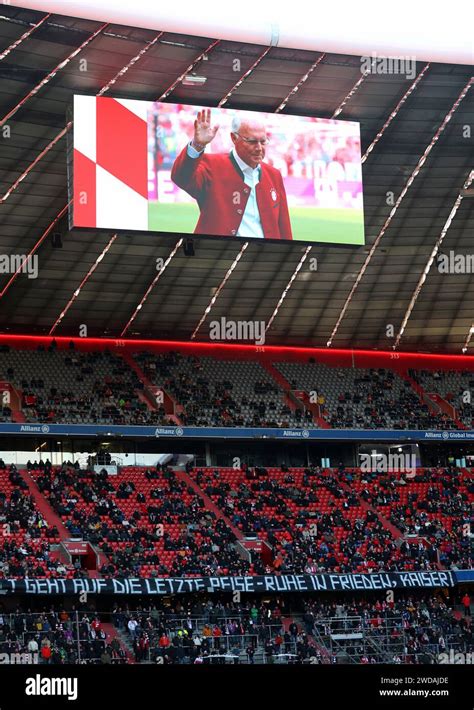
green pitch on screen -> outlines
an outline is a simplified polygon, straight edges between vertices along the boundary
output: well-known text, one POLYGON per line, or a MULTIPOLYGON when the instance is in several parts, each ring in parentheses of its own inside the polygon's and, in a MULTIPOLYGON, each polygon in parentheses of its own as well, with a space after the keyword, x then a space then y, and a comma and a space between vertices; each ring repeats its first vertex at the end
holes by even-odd
MULTIPOLYGON (((331 208, 290 208, 290 216, 294 241, 312 241, 332 243, 360 245, 364 244, 364 229, 363 210, 331 208)), ((148 212, 148 227, 150 231, 188 233, 193 234, 199 215, 197 205, 190 203, 161 204, 156 202, 150 202, 148 212)))

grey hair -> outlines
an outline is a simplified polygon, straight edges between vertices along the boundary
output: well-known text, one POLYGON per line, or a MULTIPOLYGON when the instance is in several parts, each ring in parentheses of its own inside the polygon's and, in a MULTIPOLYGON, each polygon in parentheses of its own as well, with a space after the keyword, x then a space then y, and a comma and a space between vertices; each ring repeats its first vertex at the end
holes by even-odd
POLYGON ((238 133, 240 129, 241 125, 241 117, 238 115, 234 115, 233 120, 232 118, 231 131, 234 133, 238 133))

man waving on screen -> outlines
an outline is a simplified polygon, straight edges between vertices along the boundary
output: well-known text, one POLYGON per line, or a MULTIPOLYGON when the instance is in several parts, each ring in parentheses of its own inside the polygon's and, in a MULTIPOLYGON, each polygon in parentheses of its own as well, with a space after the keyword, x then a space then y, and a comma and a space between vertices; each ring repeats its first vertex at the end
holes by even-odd
POLYGON ((197 200, 200 214, 194 233, 251 238, 292 239, 292 234, 285 189, 282 177, 278 170, 263 162, 268 141, 264 126, 257 114, 253 117, 234 117, 230 136, 233 144, 232 152, 223 154, 205 154, 206 147, 215 137, 219 127, 211 125, 211 112, 209 108, 198 112, 194 125, 194 137, 176 159, 171 174, 173 182, 197 200))

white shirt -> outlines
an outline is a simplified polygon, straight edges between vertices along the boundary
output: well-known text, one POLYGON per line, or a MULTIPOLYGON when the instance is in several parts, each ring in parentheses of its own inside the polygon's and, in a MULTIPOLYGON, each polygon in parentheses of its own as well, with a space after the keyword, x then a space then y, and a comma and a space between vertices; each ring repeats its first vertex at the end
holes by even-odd
MULTIPOLYGON (((250 189, 250 193, 237 234, 237 236, 242 237, 264 238, 257 202, 256 187, 260 179, 260 167, 252 168, 244 162, 233 147, 232 155, 244 176, 244 182, 250 189)), ((196 159, 203 151, 198 152, 189 142, 187 150, 188 157, 196 159)))
POLYGON ((244 182, 250 189, 250 193, 242 219, 239 228, 237 232, 237 236, 259 238, 264 238, 257 202, 256 187, 260 179, 260 167, 254 168, 247 165, 240 157, 234 147, 232 153, 233 156, 244 175, 244 182))

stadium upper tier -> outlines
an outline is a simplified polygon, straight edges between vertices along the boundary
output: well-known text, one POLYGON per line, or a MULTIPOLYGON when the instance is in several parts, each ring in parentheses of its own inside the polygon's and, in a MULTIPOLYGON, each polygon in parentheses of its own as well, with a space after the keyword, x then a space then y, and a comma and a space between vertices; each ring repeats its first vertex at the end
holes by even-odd
POLYGON ((473 415, 469 386, 474 385, 474 373, 456 370, 416 370, 402 367, 396 361, 393 368, 370 368, 331 365, 308 358, 304 361, 239 358, 229 353, 228 358, 174 351, 159 352, 101 351, 78 352, 74 347, 61 350, 54 346, 32 350, 15 350, 3 345, 0 349, 0 383, 3 390, 2 421, 81 424, 176 425, 212 427, 293 427, 351 429, 463 429, 472 427, 473 415))

